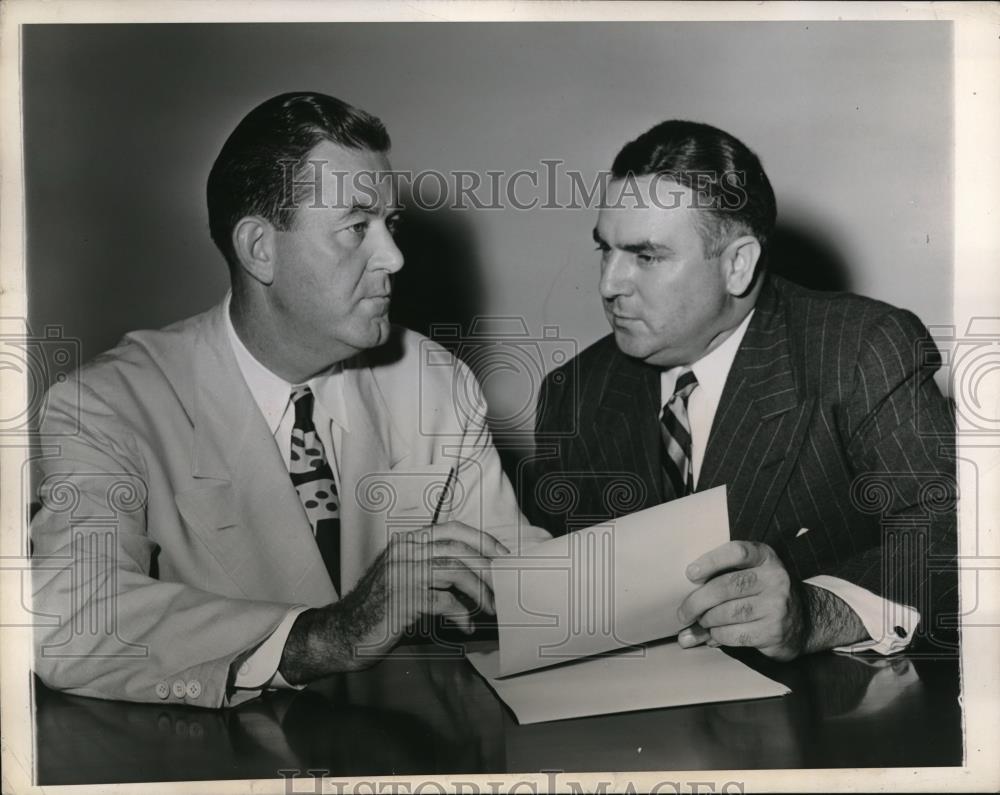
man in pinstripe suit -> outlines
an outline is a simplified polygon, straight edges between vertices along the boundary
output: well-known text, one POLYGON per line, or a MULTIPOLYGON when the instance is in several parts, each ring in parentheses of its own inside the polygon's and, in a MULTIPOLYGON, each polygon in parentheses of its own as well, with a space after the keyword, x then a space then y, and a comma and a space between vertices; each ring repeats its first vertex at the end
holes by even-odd
POLYGON ((732 135, 703 124, 668 120, 626 145, 616 157, 593 236, 601 255, 600 292, 612 333, 548 376, 539 395, 536 458, 522 493, 532 522, 560 534, 699 490, 726 484, 732 541, 689 563, 693 591, 681 607, 681 645, 751 646, 778 660, 831 648, 893 653, 918 643, 941 652, 954 644, 957 607, 954 455, 952 410, 932 379, 941 359, 921 322, 911 313, 857 295, 813 292, 766 272, 764 257, 776 217, 774 193, 757 157, 732 135))

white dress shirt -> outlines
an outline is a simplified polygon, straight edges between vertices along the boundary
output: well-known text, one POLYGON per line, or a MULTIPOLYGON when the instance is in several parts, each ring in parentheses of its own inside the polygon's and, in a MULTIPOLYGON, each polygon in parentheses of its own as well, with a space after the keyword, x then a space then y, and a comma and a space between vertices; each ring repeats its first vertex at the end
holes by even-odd
MULTIPOLYGON (((845 602, 858 616, 871 639, 844 647, 838 647, 838 651, 856 651, 871 650, 884 654, 901 651, 909 645, 920 618, 919 612, 912 607, 898 604, 883 598, 862 587, 839 578, 827 575, 819 575, 803 581, 808 584, 828 590, 845 602)), ((717 347, 690 366, 699 382, 688 398, 688 417, 691 435, 691 465, 695 484, 697 484, 706 450, 709 434, 731 366, 754 313, 753 309, 736 329, 717 347)), ((661 372, 661 410, 672 397, 676 380, 685 367, 679 366, 661 372)), ((801 528, 798 535, 808 532, 808 528, 801 528)))
MULTIPOLYGON (((287 382, 260 363, 243 344, 233 326, 229 312, 230 297, 226 298, 224 312, 229 339, 241 373, 274 438, 286 467, 290 467, 291 436, 295 415, 294 406, 290 399, 294 385, 287 382)), ((341 447, 343 431, 349 430, 342 389, 342 370, 337 365, 306 382, 314 394, 313 422, 323 446, 339 492, 341 486, 337 452, 341 447)), ((272 634, 242 663, 235 676, 234 686, 238 688, 291 687, 277 671, 286 640, 296 619, 306 606, 292 607, 272 634)))

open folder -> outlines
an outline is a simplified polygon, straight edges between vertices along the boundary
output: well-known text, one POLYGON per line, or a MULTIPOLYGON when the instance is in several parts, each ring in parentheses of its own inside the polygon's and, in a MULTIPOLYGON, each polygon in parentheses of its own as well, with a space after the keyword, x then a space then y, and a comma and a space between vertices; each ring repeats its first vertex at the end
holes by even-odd
POLYGON ((688 563, 730 539, 725 486, 669 502, 536 545, 515 556, 493 559, 492 574, 499 632, 499 650, 469 653, 468 658, 523 723, 664 706, 783 695, 789 691, 715 648, 682 649, 672 641, 642 648, 631 648, 676 635, 683 627, 675 614, 682 601, 696 586, 684 575, 688 563))

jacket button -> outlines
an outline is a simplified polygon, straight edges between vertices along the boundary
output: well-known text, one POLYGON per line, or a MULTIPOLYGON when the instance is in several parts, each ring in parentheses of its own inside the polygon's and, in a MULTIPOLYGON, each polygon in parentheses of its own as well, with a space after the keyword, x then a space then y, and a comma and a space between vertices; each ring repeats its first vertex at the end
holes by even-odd
POLYGON ((176 680, 172 685, 172 689, 173 695, 177 698, 184 698, 186 694, 187 690, 184 681, 180 680, 176 680))
POLYGON ((197 680, 190 680, 186 686, 186 693, 189 698, 196 699, 201 695, 202 691, 201 683, 197 680))
POLYGON ((166 699, 170 694, 170 687, 167 682, 163 681, 157 683, 155 687, 155 692, 158 697, 162 699, 166 699))

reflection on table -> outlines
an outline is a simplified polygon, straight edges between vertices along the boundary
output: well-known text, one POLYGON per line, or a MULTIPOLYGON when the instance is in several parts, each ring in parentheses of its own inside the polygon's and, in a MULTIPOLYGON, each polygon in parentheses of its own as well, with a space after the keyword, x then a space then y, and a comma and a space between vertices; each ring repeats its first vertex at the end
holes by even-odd
POLYGON ((368 671, 330 677, 302 691, 274 692, 230 711, 114 702, 62 695, 37 685, 38 784, 258 778, 273 778, 321 771, 334 777, 506 772, 924 766, 962 764, 962 741, 957 658, 874 658, 825 653, 786 664, 774 663, 751 651, 735 655, 794 691, 784 698, 680 707, 521 726, 456 651, 433 645, 410 645, 368 671))

